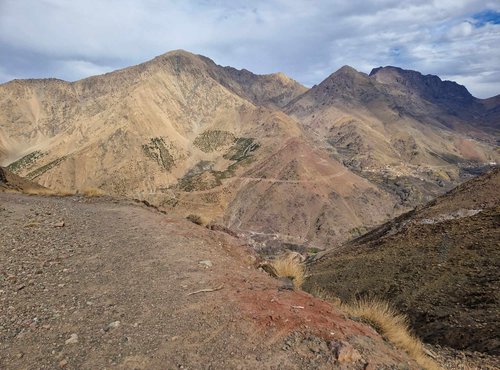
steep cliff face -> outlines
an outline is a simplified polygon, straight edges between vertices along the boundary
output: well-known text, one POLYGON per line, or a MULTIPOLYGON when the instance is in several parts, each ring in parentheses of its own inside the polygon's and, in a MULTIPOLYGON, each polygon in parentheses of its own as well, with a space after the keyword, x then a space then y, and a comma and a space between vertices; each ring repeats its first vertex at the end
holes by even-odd
POLYGON ((394 87, 398 86, 402 89, 405 89, 431 101, 435 100, 439 101, 441 100, 455 103, 456 105, 463 104, 469 104, 474 103, 475 99, 464 86, 452 81, 442 81, 438 76, 432 75, 423 75, 419 72, 410 70, 405 70, 397 67, 390 66, 386 67, 373 68, 369 76, 375 79, 377 82, 394 87))

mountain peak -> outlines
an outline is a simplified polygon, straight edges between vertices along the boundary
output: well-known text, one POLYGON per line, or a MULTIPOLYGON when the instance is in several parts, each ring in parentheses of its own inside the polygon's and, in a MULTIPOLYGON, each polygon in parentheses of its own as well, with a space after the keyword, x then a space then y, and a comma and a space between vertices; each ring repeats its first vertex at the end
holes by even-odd
POLYGON ((403 69, 399 67, 393 66, 381 66, 372 69, 369 75, 370 77, 377 74, 377 73, 387 71, 403 71, 403 69))
POLYGON ((177 50, 172 50, 162 54, 156 57, 155 59, 158 58, 162 58, 171 57, 180 56, 188 58, 197 58, 197 60, 200 56, 196 54, 190 52, 183 49, 175 49, 177 50))
POLYGON ((320 85, 327 83, 327 84, 334 83, 338 81, 343 81, 347 80, 352 81, 357 78, 362 76, 363 74, 357 71, 357 70, 350 66, 346 65, 344 65, 339 69, 326 78, 320 85))
POLYGON ((361 73, 359 72, 354 68, 348 65, 345 65, 343 66, 335 72, 333 73, 336 74, 347 74, 345 73, 352 74, 357 74, 361 73))
POLYGON ((278 72, 274 73, 268 74, 270 75, 268 76, 277 80, 285 83, 289 82, 294 81, 294 80, 282 72, 278 72))
POLYGON ((393 66, 386 66, 372 69, 369 76, 379 83, 392 86, 415 91, 424 98, 429 99, 457 99, 463 102, 472 102, 474 98, 464 86, 452 81, 444 80, 435 75, 424 75, 418 71, 408 70, 393 66))
POLYGON ((178 50, 173 50, 160 55, 152 59, 150 62, 157 63, 161 63, 167 61, 172 61, 174 60, 181 61, 184 63, 194 63, 199 62, 205 59, 210 59, 203 56, 195 54, 182 49, 176 49, 178 50))
POLYGON ((351 66, 345 65, 333 73, 317 86, 317 89, 321 90, 328 90, 329 93, 336 92, 336 94, 346 94, 355 90, 357 85, 362 85, 369 81, 366 74, 359 72, 351 66))

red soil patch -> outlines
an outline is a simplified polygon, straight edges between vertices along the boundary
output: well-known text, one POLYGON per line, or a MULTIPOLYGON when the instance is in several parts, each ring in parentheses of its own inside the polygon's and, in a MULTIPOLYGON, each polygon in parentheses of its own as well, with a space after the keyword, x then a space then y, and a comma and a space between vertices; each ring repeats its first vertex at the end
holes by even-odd
POLYGON ((465 158, 471 160, 485 161, 486 159, 483 155, 476 150, 475 146, 471 140, 463 139, 457 144, 457 148, 459 149, 461 155, 465 158))
POLYGON ((299 330, 307 331, 327 340, 336 339, 345 339, 353 335, 359 335, 371 337, 376 336, 375 332, 369 327, 350 320, 342 313, 326 302, 320 300, 304 292, 284 291, 273 289, 266 290, 244 290, 237 295, 242 314, 252 319, 258 328, 268 330, 272 328, 281 336, 285 336, 292 332, 299 330))

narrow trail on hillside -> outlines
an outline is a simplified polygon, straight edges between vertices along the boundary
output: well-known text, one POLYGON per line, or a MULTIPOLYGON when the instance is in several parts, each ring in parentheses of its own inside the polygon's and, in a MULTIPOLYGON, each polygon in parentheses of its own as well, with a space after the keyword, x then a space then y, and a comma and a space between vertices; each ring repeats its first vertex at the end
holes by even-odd
POLYGON ((273 178, 241 176, 235 176, 226 180, 223 184, 211 189, 203 190, 185 191, 170 189, 166 192, 165 191, 157 192, 142 192, 137 194, 145 195, 164 194, 174 195, 175 200, 184 201, 181 199, 175 198, 175 194, 186 194, 195 195, 215 193, 219 192, 233 183, 239 180, 246 182, 267 182, 273 184, 309 184, 324 183, 331 179, 341 177, 348 173, 348 169, 344 169, 341 171, 331 175, 323 175, 317 176, 317 179, 313 180, 285 180, 273 178))

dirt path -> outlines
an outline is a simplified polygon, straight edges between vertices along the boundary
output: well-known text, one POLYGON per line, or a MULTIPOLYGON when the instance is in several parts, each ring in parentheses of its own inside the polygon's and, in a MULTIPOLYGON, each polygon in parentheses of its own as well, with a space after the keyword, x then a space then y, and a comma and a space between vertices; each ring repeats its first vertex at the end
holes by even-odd
POLYGON ((253 369, 345 368, 360 369, 373 365, 413 366, 406 356, 395 350, 368 327, 347 319, 331 306, 308 295, 280 289, 280 283, 254 268, 252 257, 239 240, 126 201, 79 197, 49 198, 0 193, 0 369, 91 369, 116 368, 121 369, 228 368, 253 369), (218 288, 209 292, 189 293, 218 288))

